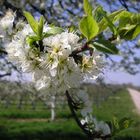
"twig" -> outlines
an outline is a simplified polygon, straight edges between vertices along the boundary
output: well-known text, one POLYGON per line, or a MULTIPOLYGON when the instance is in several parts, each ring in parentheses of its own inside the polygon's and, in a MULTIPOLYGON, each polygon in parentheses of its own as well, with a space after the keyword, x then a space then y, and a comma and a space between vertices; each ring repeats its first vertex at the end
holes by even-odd
POLYGON ((4 49, 0 49, 0 55, 3 54, 7 54, 7 53, 4 49))
POLYGON ((90 131, 86 129, 86 125, 82 125, 74 109, 73 102, 74 102, 69 94, 69 93, 67 90, 66 93, 65 92, 67 98, 68 104, 72 114, 75 120, 78 125, 88 137, 89 139, 90 140, 94 140, 94 138, 102 138, 102 140, 106 140, 106 139, 111 137, 111 135, 101 136, 99 131, 99 133, 94 131, 92 132, 90 132, 90 131))
POLYGON ((59 4, 61 7, 61 8, 65 10, 72 15, 75 16, 74 12, 73 12, 67 8, 65 8, 62 2, 62 0, 58 0, 59 4))
POLYGON ((66 95, 69 107, 74 118, 79 127, 82 129, 85 134, 87 134, 87 135, 89 138, 89 140, 94 140, 92 138, 92 134, 87 130, 85 129, 84 125, 82 125, 76 114, 76 113, 73 109, 72 101, 73 103, 73 101, 70 96, 67 90, 65 94, 66 94, 66 95))
POLYGON ((12 74, 10 73, 6 73, 4 74, 0 74, 0 78, 2 78, 6 76, 10 76, 12 74))
POLYGON ((126 0, 119 0, 119 1, 124 8, 128 11, 129 11, 129 9, 125 1, 126 0))

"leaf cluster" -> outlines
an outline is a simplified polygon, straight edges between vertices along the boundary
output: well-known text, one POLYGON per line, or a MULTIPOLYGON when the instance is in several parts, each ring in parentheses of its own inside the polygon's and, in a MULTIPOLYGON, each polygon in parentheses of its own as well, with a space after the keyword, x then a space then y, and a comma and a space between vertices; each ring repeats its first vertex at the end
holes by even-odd
POLYGON ((48 30, 47 32, 43 32, 44 24, 45 23, 44 18, 42 15, 39 20, 40 21, 35 20, 33 16, 28 12, 24 11, 24 16, 25 16, 27 20, 35 35, 29 36, 28 36, 26 40, 27 40, 27 42, 31 48, 39 48, 41 52, 42 50, 43 52, 44 48, 42 41, 43 39, 52 35, 58 34, 64 31, 62 30, 64 29, 57 27, 54 26, 50 27, 48 25, 48 30))
POLYGON ((108 28, 112 32, 112 36, 113 40, 116 40, 118 37, 122 39, 129 40, 135 39, 140 33, 140 14, 131 13, 122 9, 109 14, 100 6, 98 6, 94 11, 88 0, 84 0, 84 8, 85 14, 83 18, 81 20, 79 24, 79 28, 83 36, 87 39, 87 43, 94 48, 95 48, 100 51, 105 53, 116 54, 119 52, 116 46, 116 44, 112 43, 112 42, 109 38, 107 39, 106 40, 104 36, 103 38, 103 32, 107 30, 108 28), (99 37, 102 36, 101 38, 99 37))

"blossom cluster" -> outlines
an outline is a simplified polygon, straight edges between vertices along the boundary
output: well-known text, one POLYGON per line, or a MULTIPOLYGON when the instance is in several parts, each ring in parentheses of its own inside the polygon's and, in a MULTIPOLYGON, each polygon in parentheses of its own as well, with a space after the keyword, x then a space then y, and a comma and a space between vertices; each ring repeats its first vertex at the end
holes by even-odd
POLYGON ((87 130, 91 132, 91 133, 95 133, 96 132, 100 134, 102 136, 106 136, 111 134, 111 132, 110 128, 108 124, 102 121, 99 121, 94 117, 90 114, 91 115, 87 115, 84 119, 81 119, 81 121, 82 125, 86 125, 87 126, 87 130))
POLYGON ((85 89, 81 89, 71 97, 73 97, 74 104, 75 103, 78 107, 79 105, 78 109, 80 109, 81 115, 82 116, 81 120, 81 124, 86 127, 86 131, 87 129, 90 133, 94 134, 92 133, 97 133, 101 136, 103 136, 110 135, 111 133, 111 132, 110 128, 108 124, 102 121, 98 121, 95 117, 94 118, 92 113, 93 111, 92 104, 91 104, 87 91, 85 89))
MULTIPOLYGON (((2 18, 0 22, 0 35, 3 39, 3 44, 8 54, 9 61, 15 63, 18 67, 22 69, 23 72, 31 73, 37 89, 47 89, 46 92, 53 95, 54 92, 61 93, 63 94, 67 90, 71 88, 78 88, 83 81, 90 78, 95 79, 98 75, 103 65, 102 61, 102 57, 94 50, 87 49, 87 51, 75 51, 80 49, 84 47, 83 42, 79 41, 79 37, 76 33, 72 32, 64 31, 60 33, 49 35, 51 36, 44 37, 40 40, 36 40, 35 36, 36 36, 30 25, 25 23, 21 21, 16 24, 16 29, 14 29, 13 24, 15 15, 9 10, 5 17, 2 18)), ((92 106, 89 101, 88 94, 84 91, 80 90, 76 95, 78 104, 82 104, 81 114, 83 118, 81 121, 82 124, 89 126, 86 128, 90 131, 101 131, 101 135, 106 135, 110 134, 110 130, 108 125, 103 122, 99 122, 91 116, 92 110, 92 106)), ((43 34, 45 34, 53 28, 45 24, 43 27, 43 34)), ((87 43, 85 46, 87 47, 87 43)))
MULTIPOLYGON (((85 79, 89 77, 94 79, 99 73, 102 59, 95 50, 90 56, 87 52, 80 54, 80 62, 77 62, 74 57, 71 56, 74 50, 81 47, 83 43, 79 43, 79 37, 76 33, 72 32, 64 31, 58 34, 43 38, 42 41, 43 50, 40 52, 39 41, 35 41, 36 45, 31 46, 28 40, 30 37, 35 36, 35 34, 29 24, 24 23, 22 22, 17 24, 16 31, 13 28, 14 14, 9 12, 6 16, 1 19, 1 30, 5 31, 9 34, 13 34, 10 42, 4 44, 8 53, 9 60, 15 63, 18 67, 22 69, 23 72, 27 72, 31 73, 36 86, 38 89, 47 88, 47 92, 51 93, 52 92, 56 91, 59 93, 64 93, 67 89, 72 88, 79 87, 80 83, 85 79)), ((45 24, 43 28, 43 32, 44 34, 52 28, 45 24)), ((5 42, 8 41, 6 37, 5 42)), ((2 35, 5 32, 1 32, 2 35)))

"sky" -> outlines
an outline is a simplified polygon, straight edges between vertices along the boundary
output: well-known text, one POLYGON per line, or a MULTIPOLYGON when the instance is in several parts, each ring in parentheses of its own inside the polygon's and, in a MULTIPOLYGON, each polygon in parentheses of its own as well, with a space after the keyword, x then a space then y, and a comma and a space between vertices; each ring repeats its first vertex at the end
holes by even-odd
MULTIPOLYGON (((129 83, 135 86, 140 86, 140 73, 136 74, 137 75, 132 75, 122 71, 115 71, 107 70, 106 73, 105 71, 103 76, 106 83, 115 84, 129 84, 129 83)), ((22 80, 22 81, 26 82, 33 81, 31 80, 32 78, 30 74, 24 74, 24 76, 22 80)), ((17 78, 17 74, 15 73, 13 73, 11 77, 8 77, 5 79, 10 80, 18 80, 17 78)))
POLYGON ((125 72, 118 71, 114 72, 112 71, 107 72, 105 75, 104 75, 106 83, 107 82, 108 83, 117 84, 130 83, 136 86, 140 86, 140 73, 139 73, 135 75, 131 75, 125 72))

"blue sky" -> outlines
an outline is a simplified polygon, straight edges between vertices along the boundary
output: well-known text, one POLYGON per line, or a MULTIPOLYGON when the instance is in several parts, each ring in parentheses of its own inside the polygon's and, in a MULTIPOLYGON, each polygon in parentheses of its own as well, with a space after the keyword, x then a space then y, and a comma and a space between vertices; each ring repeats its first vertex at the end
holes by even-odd
POLYGON ((127 83, 131 83, 136 86, 140 86, 140 73, 139 73, 135 75, 131 75, 125 72, 118 71, 114 72, 112 71, 108 71, 107 74, 106 72, 104 76, 107 83, 108 82, 114 84, 120 84, 127 83))
MULTIPOLYGON (((105 71, 103 77, 104 77, 106 82, 108 83, 115 84, 122 84, 127 83, 125 84, 130 83, 131 83, 131 84, 136 86, 140 86, 140 73, 139 73, 135 75, 131 75, 125 72, 121 71, 118 71, 120 70, 113 72, 115 71, 107 70, 106 69, 106 73, 105 71)), ((22 80, 25 82, 27 81, 31 81, 32 78, 30 74, 25 74, 22 80)), ((17 74, 14 72, 11 77, 8 77, 5 79, 10 80, 18 80, 17 78, 17 74)))

